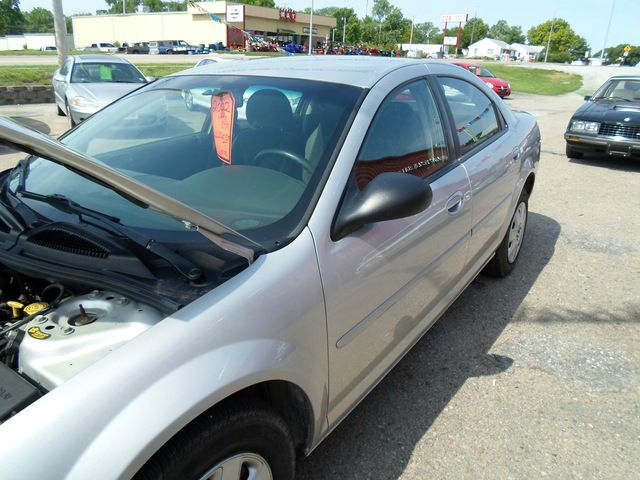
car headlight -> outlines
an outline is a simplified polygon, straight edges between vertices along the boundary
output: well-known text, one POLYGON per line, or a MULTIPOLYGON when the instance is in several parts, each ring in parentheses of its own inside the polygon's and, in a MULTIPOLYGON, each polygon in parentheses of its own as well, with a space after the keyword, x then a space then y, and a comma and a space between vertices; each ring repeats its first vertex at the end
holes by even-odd
POLYGON ((507 83, 507 87, 510 91, 511 88, 510 83, 507 83))
POLYGON ((489 88, 493 89, 494 85, 493 84, 489 82, 485 82, 485 83, 489 88))
POLYGON ((79 96, 71 98, 71 102, 73 105, 81 107, 98 108, 99 106, 97 103, 91 100, 84 97, 79 96))
POLYGON ((575 131, 589 133, 594 134, 598 133, 600 125, 598 122, 588 122, 580 120, 571 120, 570 130, 575 131))

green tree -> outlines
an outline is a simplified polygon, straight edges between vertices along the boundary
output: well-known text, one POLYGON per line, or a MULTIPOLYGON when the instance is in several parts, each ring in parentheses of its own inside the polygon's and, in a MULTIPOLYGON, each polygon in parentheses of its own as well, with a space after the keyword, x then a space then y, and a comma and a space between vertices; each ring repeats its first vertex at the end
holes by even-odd
POLYGON ((241 3, 243 4, 261 6, 266 7, 275 8, 275 1, 273 0, 241 0, 236 3, 241 3))
POLYGON ((166 9, 165 11, 170 11, 168 12, 177 11, 186 11, 187 9, 187 2, 177 1, 165 1, 167 2, 163 2, 166 9))
MULTIPOLYGON (((114 14, 123 13, 123 4, 122 0, 105 0, 105 2, 109 7, 109 12, 114 14)), ((125 0, 125 13, 133 13, 138 5, 142 3, 142 0, 125 0)))
POLYGON ((54 31, 54 20, 52 12, 44 8, 36 7, 29 12, 24 12, 25 28, 25 32, 44 33, 49 33, 54 31))
POLYGON ((440 33, 440 29, 431 22, 415 23, 414 25, 413 38, 413 43, 419 44, 423 44, 434 43, 434 38, 440 33))
POLYGON ((585 51, 590 49, 585 39, 575 33, 568 22, 561 18, 556 18, 542 23, 529 29, 527 36, 529 43, 533 45, 543 45, 546 47, 551 30, 550 42, 550 47, 548 53, 548 61, 553 62, 567 62, 584 56, 585 51), (551 32, 552 24, 554 29, 551 32))
POLYGON ((354 16, 355 17, 351 17, 347 20, 346 33, 346 37, 345 42, 349 44, 356 44, 361 41, 362 31, 362 23, 358 17, 354 16))
POLYGON ((374 0, 373 5, 372 12, 373 16, 378 23, 380 23, 391 13, 394 8, 398 8, 390 4, 389 0, 374 0))
MULTIPOLYGON (((330 15, 327 16, 332 16, 337 19, 336 25, 336 29, 335 36, 336 40, 342 41, 343 28, 345 28, 345 35, 346 33, 346 26, 348 26, 350 22, 353 24, 352 18, 357 20, 357 16, 352 8, 336 8, 334 7, 330 15)), ((345 36, 345 43, 346 41, 346 34, 345 36)))
MULTIPOLYGON (((624 55, 624 49, 628 44, 624 43, 613 47, 609 47, 605 49, 605 58, 607 59, 605 63, 621 63, 625 65, 636 65, 640 60, 640 46, 636 46, 630 45, 631 49, 626 57, 624 55)), ((593 54, 593 57, 599 58, 601 53, 601 49, 593 54)))
POLYGON ((496 22, 493 26, 491 26, 487 34, 488 38, 500 40, 510 44, 513 43, 522 43, 525 41, 525 37, 520 26, 510 26, 506 21, 501 19, 496 22))
POLYGON ((15 34, 24 33, 24 17, 19 7, 19 0, 0 0, 0 35, 15 34))
POLYGON ((460 48, 468 48, 471 43, 474 43, 486 37, 490 27, 479 17, 474 17, 467 22, 464 26, 461 33, 460 48))
POLYGON ((372 16, 366 16, 361 22, 361 42, 369 45, 373 44, 377 42, 379 27, 379 23, 374 20, 372 16))

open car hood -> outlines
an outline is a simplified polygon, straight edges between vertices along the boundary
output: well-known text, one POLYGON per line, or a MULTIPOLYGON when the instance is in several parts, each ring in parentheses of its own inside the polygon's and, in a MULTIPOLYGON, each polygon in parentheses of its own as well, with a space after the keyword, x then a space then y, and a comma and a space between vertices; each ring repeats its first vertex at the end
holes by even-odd
POLYGON ((121 173, 69 148, 58 141, 0 115, 0 144, 55 162, 111 188, 128 199, 147 208, 153 209, 181 221, 187 229, 197 231, 221 248, 245 258, 251 265, 257 251, 261 249, 260 245, 200 212, 175 199, 145 185, 121 173), (224 237, 225 233, 240 238, 254 249, 234 242, 224 237))

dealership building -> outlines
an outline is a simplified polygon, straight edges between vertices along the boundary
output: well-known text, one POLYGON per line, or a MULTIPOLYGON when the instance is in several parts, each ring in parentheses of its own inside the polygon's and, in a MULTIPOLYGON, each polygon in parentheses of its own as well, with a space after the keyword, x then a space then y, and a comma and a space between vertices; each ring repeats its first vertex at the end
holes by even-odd
MULTIPOLYGON (((239 4, 223 1, 189 3, 186 12, 174 12, 148 13, 143 11, 129 14, 109 14, 86 16, 76 16, 72 17, 74 42, 77 49, 99 42, 121 43, 145 42, 159 40, 184 40, 193 45, 203 44, 208 45, 221 43, 226 46, 245 47, 243 31, 252 35, 281 42, 308 43, 310 30, 310 15, 289 9, 281 9, 239 4)), ((329 39, 332 30, 336 25, 336 19, 332 17, 313 15, 313 45, 329 39)))

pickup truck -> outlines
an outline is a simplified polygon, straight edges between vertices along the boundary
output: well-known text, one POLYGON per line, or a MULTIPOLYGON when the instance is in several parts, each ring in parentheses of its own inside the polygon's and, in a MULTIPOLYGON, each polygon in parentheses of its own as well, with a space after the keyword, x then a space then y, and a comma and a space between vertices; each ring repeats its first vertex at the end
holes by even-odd
POLYGON ((149 52, 149 42, 137 42, 126 46, 126 53, 129 54, 148 54, 149 52))

